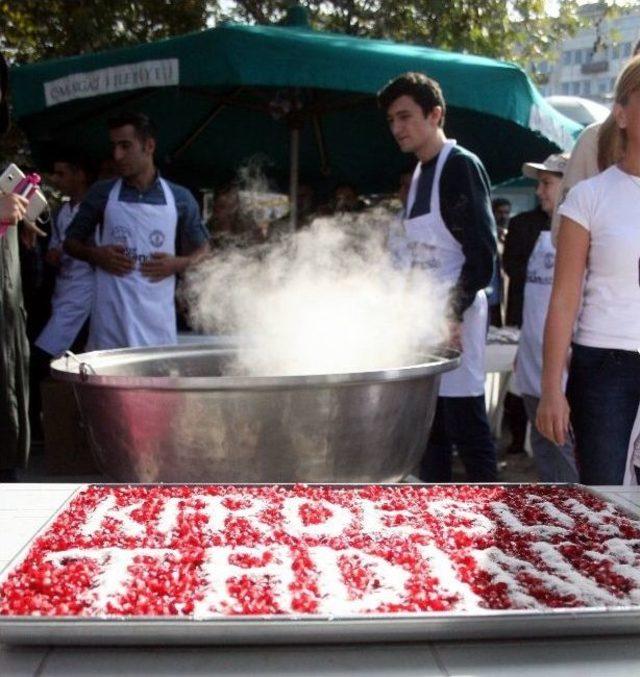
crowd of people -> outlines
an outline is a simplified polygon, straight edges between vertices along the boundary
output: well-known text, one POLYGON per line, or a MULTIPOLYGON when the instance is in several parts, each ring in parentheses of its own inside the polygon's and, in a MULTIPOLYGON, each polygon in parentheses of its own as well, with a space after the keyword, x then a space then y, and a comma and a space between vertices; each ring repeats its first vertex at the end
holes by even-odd
MULTIPOLYGON (((489 426, 484 396, 486 335, 489 324, 520 326, 520 340, 514 370, 514 387, 505 404, 516 452, 523 447, 527 420, 538 477, 542 481, 617 484, 638 479, 640 419, 640 233, 636 224, 640 200, 640 55, 624 68, 617 82, 612 116, 600 127, 585 130, 571 158, 565 153, 523 164, 523 174, 536 181, 537 208, 510 218, 510 202, 491 198, 490 180, 479 158, 445 135, 446 103, 438 83, 421 73, 405 73, 387 84, 377 96, 399 150, 416 158, 415 171, 401 176, 399 196, 403 206, 401 225, 389 240, 396 265, 426 271, 449 289, 449 345, 461 351, 460 367, 442 376, 431 435, 420 465, 419 477, 428 482, 451 482, 454 450, 463 462, 469 482, 494 482, 498 479, 496 445, 489 426), (506 313, 502 302, 506 285, 506 313)), ((53 218, 44 261, 56 273, 50 313, 31 338, 31 371, 38 416, 37 383, 47 372, 50 360, 66 351, 175 344, 177 340, 176 277, 211 252, 243 239, 243 245, 265 242, 273 225, 251 222, 241 210, 239 186, 227 183, 216 191, 210 223, 205 225, 192 192, 162 177, 155 164, 156 133, 152 122, 142 113, 122 113, 108 122, 113 164, 96 172, 81 157, 60 153, 53 164, 52 181, 67 198, 53 218)), ((28 379, 23 305, 17 251, 17 228, 10 228, 0 240, 2 275, 3 416, 0 431, 0 481, 12 479, 26 459, 29 440, 25 392, 28 379)), ((316 215, 363 211, 367 205, 351 184, 338 185, 326 208, 315 207, 313 189, 304 183, 298 188, 298 218, 303 227, 316 215)), ((25 217, 26 201, 17 195, 0 196, 0 220, 14 224, 25 217)))

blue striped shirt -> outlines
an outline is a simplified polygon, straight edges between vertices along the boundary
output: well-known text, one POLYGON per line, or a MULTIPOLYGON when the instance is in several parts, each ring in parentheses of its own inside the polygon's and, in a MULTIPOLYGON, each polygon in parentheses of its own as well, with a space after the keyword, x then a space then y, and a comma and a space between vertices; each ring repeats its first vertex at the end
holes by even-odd
MULTIPOLYGON (((198 204, 190 191, 185 187, 166 181, 173 194, 178 215, 176 238, 177 249, 184 254, 188 254, 209 240, 209 235, 202 221, 198 204)), ((82 241, 92 241, 95 235, 96 227, 103 222, 105 208, 111 191, 118 179, 109 179, 94 183, 87 192, 76 215, 67 229, 66 239, 76 239, 82 241)), ((160 205, 167 204, 159 175, 155 180, 144 192, 123 180, 118 198, 121 202, 160 205)))

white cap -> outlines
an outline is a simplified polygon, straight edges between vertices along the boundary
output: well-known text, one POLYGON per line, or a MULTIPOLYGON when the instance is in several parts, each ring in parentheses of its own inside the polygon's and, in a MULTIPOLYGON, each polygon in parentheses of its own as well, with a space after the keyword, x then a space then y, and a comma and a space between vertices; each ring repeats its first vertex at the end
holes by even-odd
POLYGON ((560 154, 553 154, 547 157, 542 163, 528 162, 523 164, 522 169, 523 175, 529 178, 536 179, 538 178, 538 172, 543 171, 555 173, 563 175, 570 156, 569 152, 560 154))

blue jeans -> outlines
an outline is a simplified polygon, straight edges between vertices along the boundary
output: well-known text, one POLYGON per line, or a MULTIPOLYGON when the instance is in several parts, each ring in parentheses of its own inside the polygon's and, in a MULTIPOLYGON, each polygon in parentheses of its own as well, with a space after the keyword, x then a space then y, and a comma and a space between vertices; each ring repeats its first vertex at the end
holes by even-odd
POLYGON ((488 423, 484 395, 476 397, 438 397, 436 411, 429 441, 420 466, 419 476, 423 481, 435 483, 450 482, 452 473, 452 450, 455 446, 465 467, 468 480, 472 482, 497 482, 497 472, 496 451, 488 423))
POLYGON ((573 445, 569 442, 559 446, 542 436, 537 429, 535 423, 537 410, 540 399, 532 395, 523 394, 522 397, 527 416, 531 424, 530 440, 539 480, 540 482, 555 483, 573 483, 578 481, 578 473, 576 467, 573 445))
POLYGON ((574 432, 577 463, 581 482, 588 485, 622 485, 631 433, 640 402, 640 353, 632 351, 596 348, 574 344, 567 383, 567 396, 571 410, 571 421, 574 432))

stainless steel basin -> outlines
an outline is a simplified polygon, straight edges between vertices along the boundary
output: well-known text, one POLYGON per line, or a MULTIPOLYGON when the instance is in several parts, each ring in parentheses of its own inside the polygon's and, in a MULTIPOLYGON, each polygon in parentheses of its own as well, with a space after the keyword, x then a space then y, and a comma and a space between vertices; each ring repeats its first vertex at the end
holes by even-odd
POLYGON ((266 377, 223 377, 224 365, 235 356, 237 348, 202 345, 101 351, 56 359, 52 364, 53 377, 73 382, 79 408, 96 460, 102 470, 117 482, 391 482, 400 481, 416 466, 425 447, 434 412, 441 373, 457 367, 460 356, 452 352, 416 356, 415 363, 382 371, 304 376, 266 377))

